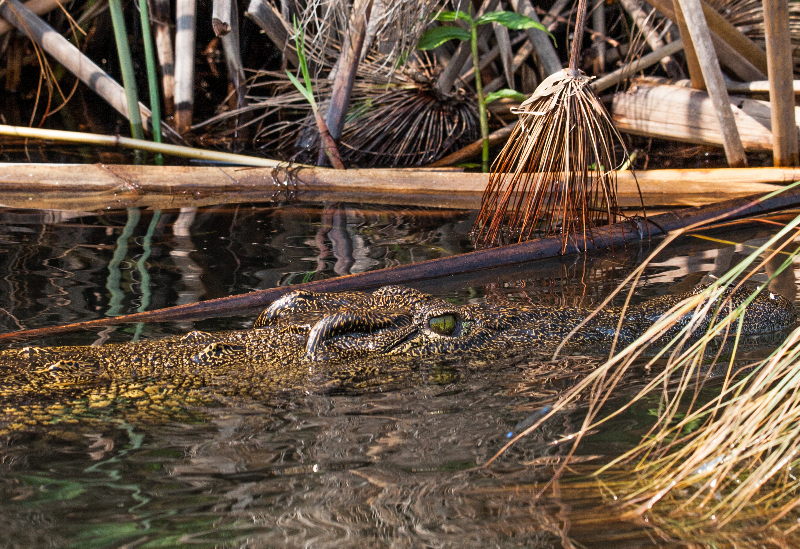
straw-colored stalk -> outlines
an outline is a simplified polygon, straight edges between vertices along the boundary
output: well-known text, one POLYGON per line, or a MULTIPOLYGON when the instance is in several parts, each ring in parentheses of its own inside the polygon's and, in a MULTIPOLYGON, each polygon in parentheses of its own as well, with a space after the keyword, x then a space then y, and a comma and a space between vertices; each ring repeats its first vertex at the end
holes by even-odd
POLYGON ((116 136, 110 136, 86 133, 23 127, 0 125, 0 135, 39 139, 113 147, 119 147, 175 156, 217 162, 224 162, 236 165, 264 167, 277 167, 281 165, 280 161, 256 157, 223 152, 199 149, 183 146, 159 143, 116 136))
MULTIPOLYGON (((726 317, 722 315, 693 346, 674 346, 661 354, 668 357, 667 366, 648 387, 672 385, 678 389, 663 395, 658 423, 637 447, 603 469, 611 468, 623 462, 634 462, 637 476, 623 501, 636 515, 648 512, 664 500, 670 500, 662 506, 688 521, 687 526, 718 528, 739 519, 758 517, 762 526, 782 523, 785 530, 797 529, 798 521, 781 521, 800 504, 797 495, 800 483, 793 472, 800 464, 800 337, 800 329, 795 329, 769 357, 759 362, 744 376, 735 376, 734 365, 735 353, 729 358, 727 375, 713 398, 704 400, 700 396, 704 378, 698 367, 703 364, 709 343, 727 332, 738 335, 737 326, 747 306, 743 304, 726 317)), ((800 224, 799 216, 760 250, 767 258, 757 264, 756 269, 783 250, 778 243, 800 224)), ((730 282, 757 259, 752 256, 724 277, 730 282)), ((798 250, 793 250, 777 271, 790 268, 798 250)), ((641 342, 636 353, 647 347, 641 342)))

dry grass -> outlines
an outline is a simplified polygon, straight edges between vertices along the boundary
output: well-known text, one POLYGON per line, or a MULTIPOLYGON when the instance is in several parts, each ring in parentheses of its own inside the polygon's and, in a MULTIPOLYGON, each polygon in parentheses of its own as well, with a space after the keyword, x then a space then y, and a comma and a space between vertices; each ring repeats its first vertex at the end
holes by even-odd
MULTIPOLYGON (((774 276, 791 267, 798 250, 784 251, 798 235, 799 216, 772 238, 712 285, 672 308, 635 342, 617 353, 565 394, 547 415, 509 443, 537 428, 543 421, 580 398, 589 400, 587 415, 578 432, 565 438, 577 444, 583 436, 641 399, 661 395, 657 424, 643 438, 641 444, 599 471, 629 471, 621 502, 632 515, 660 516, 660 522, 687 531, 716 530, 730 523, 764 535, 792 531, 797 527, 798 481, 794 473, 800 462, 800 328, 796 330, 767 358, 742 371, 737 370, 737 350, 741 342, 741 325, 746 309, 758 292, 768 291, 763 283, 748 295, 738 292, 734 301, 730 294, 775 256, 788 255, 774 276), (647 383, 618 410, 599 420, 600 410, 614 397, 619 382, 634 368, 642 367, 653 368, 647 383), (710 383, 708 374, 714 366, 727 372, 720 382, 710 383), (725 337, 733 350, 722 360, 717 343, 725 337), (712 319, 705 326, 697 319, 712 319)), ((647 261, 628 280, 637 280, 647 261)))

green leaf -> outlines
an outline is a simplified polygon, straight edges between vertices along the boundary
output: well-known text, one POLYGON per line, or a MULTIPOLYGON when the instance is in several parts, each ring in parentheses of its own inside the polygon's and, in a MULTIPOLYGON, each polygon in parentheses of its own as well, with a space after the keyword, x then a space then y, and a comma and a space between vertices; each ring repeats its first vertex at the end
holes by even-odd
POLYGON ((417 48, 424 51, 433 49, 452 39, 456 39, 462 41, 469 41, 471 37, 470 32, 459 27, 446 26, 442 26, 431 29, 425 31, 419 41, 417 48))
POLYGON ((298 90, 309 103, 313 105, 315 102, 314 98, 310 90, 309 90, 293 75, 287 70, 286 73, 290 80, 298 90))
POLYGON ((485 103, 487 104, 495 100, 503 98, 510 98, 522 102, 526 100, 526 96, 523 94, 512 89, 502 89, 491 93, 487 95, 485 99, 485 103))
POLYGON ((466 22, 472 25, 472 18, 467 12, 463 11, 454 12, 452 11, 442 11, 436 18, 435 20, 445 22, 451 22, 457 20, 461 20, 466 22))
POLYGON ((524 15, 509 11, 495 11, 484 14, 475 21, 475 26, 492 22, 500 24, 512 30, 522 30, 532 28, 540 30, 546 33, 555 42, 553 35, 540 23, 524 15))

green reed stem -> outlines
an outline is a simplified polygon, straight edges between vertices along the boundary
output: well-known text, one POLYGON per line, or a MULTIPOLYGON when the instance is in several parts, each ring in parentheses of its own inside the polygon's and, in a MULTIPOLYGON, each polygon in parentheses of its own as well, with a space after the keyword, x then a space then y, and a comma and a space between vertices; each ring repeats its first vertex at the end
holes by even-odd
POLYGON ((144 134, 136 88, 136 84, 125 22, 121 4, 121 0, 109 0, 109 9, 111 14, 116 43, 128 108, 132 135, 136 139, 144 139, 144 134))
MULTIPOLYGON (((158 143, 162 143, 161 126, 160 98, 153 43, 151 27, 149 17, 148 4, 146 0, 139 0, 139 8, 141 19, 143 41, 146 65, 152 121, 153 133, 153 140, 158 143)), ((155 157, 156 164, 163 165, 163 156, 158 152, 155 157)))
POLYGON ((480 59, 478 49, 477 25, 471 21, 471 38, 470 42, 473 62, 476 93, 478 101, 479 115, 482 143, 482 172, 486 174, 489 170, 489 159, 488 118, 482 84, 480 69, 480 59))

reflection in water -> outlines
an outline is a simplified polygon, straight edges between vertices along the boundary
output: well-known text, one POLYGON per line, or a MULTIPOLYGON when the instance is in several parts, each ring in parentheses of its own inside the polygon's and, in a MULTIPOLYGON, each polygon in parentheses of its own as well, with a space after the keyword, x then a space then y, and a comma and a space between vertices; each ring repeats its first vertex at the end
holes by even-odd
MULTIPOLYGON (((566 357, 554 362, 535 354, 490 362, 456 357, 419 362, 396 372, 377 370, 359 378, 325 379, 324 390, 276 393, 258 401, 220 396, 214 406, 190 408, 172 422, 131 424, 112 414, 82 426, 56 424, 39 433, 19 434, 0 445, 0 528, 4 533, 2 546, 144 547, 189 545, 229 547, 500 546, 548 547, 682 545, 646 524, 622 521, 610 495, 583 475, 599 462, 632 447, 652 424, 651 404, 645 401, 588 439, 571 473, 537 500, 536 495, 569 448, 550 443, 580 426, 581 410, 561 413, 515 447, 489 470, 477 469, 526 421, 597 365, 596 359, 566 357)), ((0 293, 4 330, 64 323, 151 308, 451 255, 468 249, 472 219, 468 213, 330 204, 283 207, 238 205, 161 212, 127 211, 103 213, 0 211, 0 271, 6 291, 0 293)), ((570 307, 595 305, 649 254, 647 243, 585 258, 568 257, 421 283, 418 288, 456 302, 495 300, 570 307)), ((762 232, 737 230, 726 238, 749 238, 733 246, 685 236, 648 267, 634 300, 677 292, 711 272, 721 272, 766 237, 762 232)), ((198 329, 249 327, 251 319, 218 320, 120 329, 107 333, 109 340, 122 341, 198 329)), ((793 271, 770 288, 794 291, 793 271)), ((74 334, 66 339, 89 344, 97 334, 74 334)), ((779 260, 773 259, 760 280, 764 282, 779 260)), ((650 375, 644 372, 628 386, 635 388, 650 375)), ((63 336, 45 343, 65 344, 63 336)))
POLYGON ((462 212, 393 208, 360 210, 343 204, 332 209, 324 244, 333 251, 333 260, 322 256, 316 239, 325 222, 327 208, 303 205, 280 208, 252 205, 231 205, 196 209, 189 208, 157 215, 147 210, 111 212, 96 216, 88 213, 0 210, 0 274, 7 290, 0 294, 0 306, 6 313, 0 320, 4 331, 65 323, 138 311, 146 299, 140 268, 146 266, 150 282, 149 309, 293 283, 445 256, 467 250, 470 217, 462 212))

